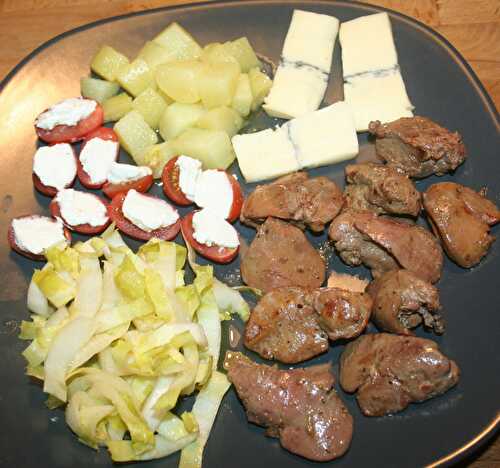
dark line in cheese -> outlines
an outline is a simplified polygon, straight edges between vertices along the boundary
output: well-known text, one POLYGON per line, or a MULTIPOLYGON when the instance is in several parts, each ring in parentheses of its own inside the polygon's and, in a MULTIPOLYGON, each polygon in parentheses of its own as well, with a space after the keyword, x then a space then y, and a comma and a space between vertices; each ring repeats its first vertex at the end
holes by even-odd
POLYGON ((350 79, 354 78, 367 76, 378 77, 389 75, 400 70, 399 64, 397 64, 393 67, 387 68, 367 71, 346 76, 344 76, 344 83, 350 82, 350 79))
POLYGON ((300 61, 291 61, 287 60, 282 57, 281 58, 281 62, 280 60, 279 66, 292 66, 299 69, 302 68, 308 68, 321 73, 326 81, 328 81, 329 77, 329 73, 326 72, 322 69, 316 66, 300 61))

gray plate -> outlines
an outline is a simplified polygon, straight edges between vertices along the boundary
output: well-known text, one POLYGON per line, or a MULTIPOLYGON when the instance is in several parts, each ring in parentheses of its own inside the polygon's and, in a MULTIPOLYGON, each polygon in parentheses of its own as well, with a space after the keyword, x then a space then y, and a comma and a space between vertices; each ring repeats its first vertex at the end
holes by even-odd
MULTIPOLYGON (((63 34, 41 46, 13 70, 0 86, 0 174, 2 185, 0 220, 1 237, 5 238, 8 223, 12 217, 30 213, 47 213, 48 199, 37 194, 31 185, 31 159, 37 144, 32 125, 37 114, 58 100, 79 94, 79 78, 87 74, 90 59, 100 45, 109 44, 133 57, 143 44, 173 20, 180 22, 202 43, 229 40, 246 34, 258 52, 278 60, 293 8, 301 8, 334 15, 342 21, 383 10, 376 7, 345 2, 254 2, 240 1, 161 9, 104 20, 63 34)), ((463 373, 459 385, 442 397, 416 405, 395 416, 369 419, 361 416, 353 397, 339 391, 355 418, 354 438, 349 452, 334 466, 418 467, 436 462, 451 453, 455 460, 492 435, 498 422, 500 380, 498 344, 500 325, 499 303, 500 247, 498 242, 484 261, 473 270, 464 270, 447 261, 439 286, 448 326, 445 336, 438 338, 419 332, 423 336, 436 339, 444 352, 457 361, 463 373)), ((470 156, 452 178, 475 189, 487 186, 490 199, 500 202, 499 118, 491 101, 470 68, 449 43, 428 28, 402 15, 390 12, 400 63, 410 97, 418 112, 462 134, 470 156)), ((25 344, 17 339, 19 322, 28 317, 25 302, 27 285, 35 264, 9 251, 7 244, 2 242, 0 246, 3 286, 0 290, 0 349, 1 363, 0 411, 2 422, 0 441, 0 466, 36 467, 67 467, 110 466, 110 460, 104 449, 97 453, 78 443, 65 424, 63 412, 46 410, 41 388, 24 376, 24 361, 20 354, 25 344)), ((231 389, 224 400, 205 452, 204 466, 217 468, 290 467, 316 465, 282 450, 277 440, 266 438, 262 429, 247 423, 242 407, 231 389)), ((333 102, 342 97, 339 45, 335 50, 334 66, 326 102, 333 102)), ((311 171, 312 175, 325 174, 343 184, 343 164, 311 171)), ((238 264, 217 268, 218 275, 231 283, 238 282, 238 264)), ((343 346, 334 346, 328 354, 311 363, 331 361, 337 374, 337 361, 343 346)), ((148 466, 177 467, 177 455, 164 460, 152 462, 148 466)), ((340 271, 350 271, 333 255, 328 268, 340 271)), ((449 178, 430 178, 417 184, 420 191, 435 182, 449 178)), ((259 128, 272 122, 260 114, 252 123, 259 128)), ((254 236, 254 230, 241 227, 242 234, 249 240, 254 236)), ((325 236, 310 237, 317 245, 325 243, 325 236)), ((364 135, 359 140, 364 147, 368 144, 364 135)))

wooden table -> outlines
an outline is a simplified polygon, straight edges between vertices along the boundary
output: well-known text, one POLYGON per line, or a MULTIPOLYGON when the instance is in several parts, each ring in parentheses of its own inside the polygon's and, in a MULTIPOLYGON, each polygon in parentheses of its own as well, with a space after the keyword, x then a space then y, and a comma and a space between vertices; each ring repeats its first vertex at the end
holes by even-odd
MULTIPOLYGON (((107 17, 157 7, 190 2, 187 0, 0 0, 0 80, 26 55, 42 43, 54 36, 83 24, 107 17)), ((468 61, 482 82, 498 108, 500 108, 500 0, 366 0, 370 3, 390 8, 415 18, 434 28, 447 38, 461 53, 468 61)), ((487 468, 500 467, 500 440, 499 439, 460 465, 475 468, 487 468)))

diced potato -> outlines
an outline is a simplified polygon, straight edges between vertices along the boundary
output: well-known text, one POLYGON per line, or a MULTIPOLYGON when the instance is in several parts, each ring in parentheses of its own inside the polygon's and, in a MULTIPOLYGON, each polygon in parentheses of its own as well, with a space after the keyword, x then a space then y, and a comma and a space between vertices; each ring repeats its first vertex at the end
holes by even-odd
POLYGON ((158 65, 171 61, 177 60, 175 54, 156 42, 148 41, 141 50, 138 55, 138 58, 140 58, 147 62, 151 70, 155 70, 158 65))
POLYGON ((210 109, 222 106, 230 106, 234 95, 240 71, 239 66, 233 63, 219 63, 213 64, 205 63, 198 83, 200 97, 206 108, 210 109))
POLYGON ((242 37, 234 41, 228 42, 224 44, 228 51, 239 63, 243 72, 247 72, 256 67, 260 69, 261 64, 248 40, 246 37, 242 37))
POLYGON ((135 162, 140 166, 143 162, 141 157, 147 148, 157 143, 158 139, 157 135, 146 122, 141 114, 137 110, 132 110, 118 121, 114 126, 114 130, 118 136, 120 144, 133 158, 135 162))
POLYGON ((117 75, 120 68, 129 64, 128 58, 124 55, 120 53, 110 46, 104 46, 96 53, 91 62, 91 70, 98 75, 109 81, 115 81, 117 75))
POLYGON ((106 100, 118 93, 120 86, 116 83, 104 80, 88 77, 84 77, 80 79, 81 91, 81 95, 84 97, 96 100, 97 102, 102 103, 106 100))
POLYGON ((252 91, 248 74, 240 74, 237 84, 234 96, 231 104, 232 108, 236 110, 241 116, 246 117, 250 112, 253 99, 252 91))
POLYGON ((207 112, 201 104, 187 104, 175 102, 166 109, 161 118, 159 124, 159 130, 163 139, 167 141, 176 137, 189 127, 194 127, 197 121, 207 112))
POLYGON ((156 70, 156 80, 159 88, 174 100, 183 103, 195 103, 200 100, 200 96, 198 88, 202 67, 202 63, 194 61, 179 61, 166 63, 158 66, 156 70))
POLYGON ((204 47, 202 55, 201 60, 206 63, 236 63, 239 67, 239 63, 236 59, 230 52, 226 44, 216 43, 210 43, 204 47))
POLYGON ((203 162, 203 167, 209 169, 227 169, 236 157, 232 147, 231 142, 227 134, 223 131, 199 129, 197 128, 190 128, 185 131, 174 140, 172 140, 173 147, 178 154, 183 154, 198 159, 203 162))
POLYGON ((160 118, 167 107, 167 104, 161 96, 153 88, 148 88, 135 98, 132 105, 134 109, 140 113, 151 128, 157 129, 160 118))
POLYGON ((272 86, 272 80, 266 75, 257 68, 253 68, 249 73, 250 84, 252 90, 253 100, 251 108, 253 111, 259 108, 268 94, 272 86))
POLYGON ((154 178, 160 178, 165 164, 173 157, 177 155, 171 142, 165 142, 149 146, 140 156, 141 164, 149 167, 152 169, 154 178))
POLYGON ((223 106, 221 107, 215 108, 207 112, 200 118, 196 124, 197 127, 209 130, 221 130, 228 134, 230 138, 236 134, 243 127, 243 119, 238 112, 231 108, 223 106))
POLYGON ((117 75, 117 80, 124 89, 134 96, 138 95, 146 89, 153 86, 154 81, 154 77, 153 73, 146 62, 142 59, 138 58, 129 64, 120 69, 117 75))
POLYGON ((126 93, 121 93, 108 99, 102 105, 104 113, 104 121, 106 122, 117 121, 127 114, 132 108, 132 98, 126 93))
POLYGON ((191 60, 199 58, 202 52, 201 48, 194 38, 183 28, 178 24, 174 22, 153 39, 154 42, 162 46, 170 52, 173 56, 174 54, 176 60, 191 60))

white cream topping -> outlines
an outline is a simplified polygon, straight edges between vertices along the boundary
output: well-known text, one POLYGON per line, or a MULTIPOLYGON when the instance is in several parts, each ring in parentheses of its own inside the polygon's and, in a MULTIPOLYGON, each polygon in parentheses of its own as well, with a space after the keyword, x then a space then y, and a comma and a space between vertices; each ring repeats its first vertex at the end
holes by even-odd
POLYGON ((148 232, 174 224, 179 218, 178 212, 164 200, 144 195, 133 189, 128 191, 122 206, 122 212, 127 219, 141 229, 148 232))
POLYGON ((119 145, 119 143, 111 140, 105 140, 97 137, 89 140, 84 146, 79 156, 84 170, 89 176, 92 183, 96 184, 103 183, 107 180, 111 165, 116 161, 119 145))
POLYGON ((77 167, 72 147, 66 143, 61 143, 50 146, 39 147, 34 156, 33 167, 33 171, 44 185, 61 190, 72 182, 76 175, 77 167))
POLYGON ((12 220, 12 225, 16 244, 23 250, 38 255, 42 254, 44 250, 62 241, 67 242, 64 232, 63 222, 59 219, 55 219, 43 216, 30 216, 12 220))
POLYGON ((179 186, 186 197, 191 201, 195 201, 196 188, 198 179, 202 173, 202 163, 198 160, 184 155, 180 155, 176 162, 176 165, 179 169, 179 186))
POLYGON ((118 184, 136 180, 147 176, 152 174, 152 170, 146 166, 138 166, 127 164, 122 164, 113 162, 110 167, 107 177, 108 182, 114 184, 118 184))
POLYGON ((224 219, 210 209, 205 208, 194 213, 192 221, 193 229, 193 236, 196 241, 202 244, 209 246, 215 245, 220 247, 235 248, 239 246, 239 241, 238 234, 234 227, 224 219))
POLYGON ((229 216, 230 211, 233 201, 233 189, 226 173, 222 171, 211 169, 202 172, 197 180, 194 201, 201 208, 208 208, 219 216, 225 219, 229 216))
POLYGON ((66 223, 72 226, 87 224, 95 227, 104 225, 108 220, 107 209, 104 203, 98 198, 92 194, 71 189, 66 189, 58 192, 55 200, 58 202, 62 217, 66 223))
POLYGON ((87 117, 96 109, 97 101, 81 98, 69 98, 58 103, 52 106, 47 110, 38 116, 35 123, 37 127, 47 130, 51 130, 58 125, 74 126, 87 117))

